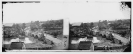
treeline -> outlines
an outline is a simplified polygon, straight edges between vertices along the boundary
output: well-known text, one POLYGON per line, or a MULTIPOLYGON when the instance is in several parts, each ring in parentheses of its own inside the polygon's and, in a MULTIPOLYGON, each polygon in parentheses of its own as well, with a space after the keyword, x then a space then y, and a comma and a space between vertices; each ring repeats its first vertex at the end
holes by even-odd
POLYGON ((24 29, 26 28, 26 24, 24 23, 20 24, 14 24, 11 26, 3 26, 3 37, 6 38, 17 38, 19 35, 24 36, 25 36, 24 29))
POLYGON ((124 37, 129 38, 131 35, 131 19, 128 19, 124 20, 118 20, 111 23, 110 26, 112 28, 113 32, 117 33, 123 36, 124 37))
POLYGON ((43 22, 39 21, 31 22, 30 26, 32 31, 39 29, 44 29, 45 31, 48 30, 58 30, 63 28, 63 20, 50 20, 48 21, 43 22))
POLYGON ((118 20, 110 21, 106 20, 97 22, 85 23, 81 23, 81 25, 79 26, 72 26, 72 24, 70 24, 70 33, 75 35, 78 36, 82 36, 83 34, 90 35, 94 35, 92 30, 96 29, 100 31, 102 31, 106 30, 111 31, 115 33, 117 33, 123 36, 123 37, 128 36, 130 36, 131 28, 131 20, 129 19, 126 19, 122 20, 118 20))
POLYGON ((21 36, 25 36, 25 31, 26 29, 25 28, 30 27, 30 29, 29 30, 33 32, 35 31, 38 31, 42 29, 43 31, 49 31, 50 34, 55 34, 58 35, 58 34, 62 34, 63 31, 62 30, 63 29, 63 20, 61 19, 61 20, 49 20, 49 21, 35 21, 33 22, 33 21, 29 23, 13 24, 12 26, 3 26, 3 36, 4 36, 4 38, 11 38, 11 37, 17 37, 21 35, 21 36), (59 31, 59 32, 50 32, 52 29, 53 31, 59 31), (59 30, 60 30, 60 31, 59 30))

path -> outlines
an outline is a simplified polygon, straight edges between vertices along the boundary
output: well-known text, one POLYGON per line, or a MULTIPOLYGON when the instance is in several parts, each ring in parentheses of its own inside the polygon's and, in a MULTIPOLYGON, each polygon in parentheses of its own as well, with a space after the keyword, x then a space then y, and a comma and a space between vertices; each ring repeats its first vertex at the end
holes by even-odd
POLYGON ((125 44, 126 44, 130 41, 129 40, 125 38, 118 34, 114 33, 111 34, 115 37, 113 38, 115 38, 119 40, 125 44))
POLYGON ((55 38, 51 35, 44 33, 45 38, 51 40, 53 43, 54 41, 55 47, 54 45, 53 50, 58 50, 65 49, 66 48, 65 43, 66 45, 65 41, 67 40, 64 39, 62 40, 55 38))

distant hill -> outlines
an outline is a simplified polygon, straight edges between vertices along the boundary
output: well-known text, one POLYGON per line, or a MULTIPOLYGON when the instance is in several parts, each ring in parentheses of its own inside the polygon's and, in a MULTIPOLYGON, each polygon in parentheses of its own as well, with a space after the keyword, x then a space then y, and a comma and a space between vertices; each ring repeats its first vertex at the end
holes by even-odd
POLYGON ((12 23, 3 23, 4 26, 12 26, 14 24, 12 23))

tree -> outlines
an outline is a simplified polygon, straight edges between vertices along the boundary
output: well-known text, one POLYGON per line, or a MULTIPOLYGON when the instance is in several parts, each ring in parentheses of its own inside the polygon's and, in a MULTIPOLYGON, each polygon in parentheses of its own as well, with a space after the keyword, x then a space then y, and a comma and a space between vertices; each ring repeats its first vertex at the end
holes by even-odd
POLYGON ((24 22, 22 25, 22 26, 23 31, 26 27, 26 24, 24 22))
POLYGON ((108 21, 106 20, 101 22, 100 20, 98 24, 99 30, 108 29, 109 29, 108 21))
POLYGON ((94 23, 92 22, 91 22, 89 27, 92 29, 94 27, 94 23))
POLYGON ((14 31, 15 31, 16 34, 20 34, 21 32, 21 26, 20 28, 19 24, 13 24, 13 26, 12 26, 14 31))
POLYGON ((36 22, 31 22, 30 27, 32 31, 34 31, 40 29, 41 25, 40 27, 40 22, 38 21, 34 21, 36 22))
POLYGON ((15 32, 13 35, 17 36, 20 35, 24 36, 26 34, 24 32, 25 24, 22 24, 22 26, 18 24, 13 24, 12 28, 13 26, 13 30, 11 30, 15 32))
POLYGON ((7 29, 6 30, 4 26, 3 37, 4 38, 10 38, 11 36, 11 30, 9 28, 7 29))

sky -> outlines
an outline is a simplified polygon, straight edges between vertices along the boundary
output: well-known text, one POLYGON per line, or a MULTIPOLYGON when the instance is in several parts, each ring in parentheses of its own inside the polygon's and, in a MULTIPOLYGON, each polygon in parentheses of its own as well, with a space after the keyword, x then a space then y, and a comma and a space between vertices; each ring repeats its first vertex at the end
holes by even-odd
POLYGON ((51 20, 64 19, 69 19, 70 24, 71 23, 82 22, 95 22, 101 20, 108 20, 125 19, 130 19, 130 10, 131 9, 127 8, 123 10, 121 10, 120 3, 118 2, 60 2, 56 1, 58 2, 48 2, 32 3, 8 3, 3 5, 3 23, 25 23, 33 21, 38 21, 36 20, 43 21, 51 20))

